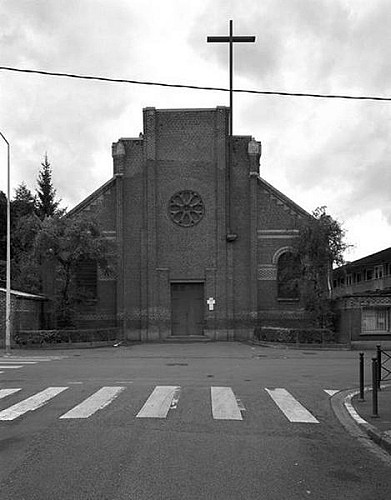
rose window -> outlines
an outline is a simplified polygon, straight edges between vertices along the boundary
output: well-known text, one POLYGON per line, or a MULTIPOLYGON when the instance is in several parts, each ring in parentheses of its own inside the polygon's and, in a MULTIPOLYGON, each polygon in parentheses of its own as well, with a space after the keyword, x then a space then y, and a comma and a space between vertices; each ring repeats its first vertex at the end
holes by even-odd
POLYGON ((191 227, 197 224, 202 218, 204 214, 204 204, 199 194, 193 191, 185 190, 186 191, 181 191, 172 196, 169 203, 169 214, 173 222, 183 227, 191 227))

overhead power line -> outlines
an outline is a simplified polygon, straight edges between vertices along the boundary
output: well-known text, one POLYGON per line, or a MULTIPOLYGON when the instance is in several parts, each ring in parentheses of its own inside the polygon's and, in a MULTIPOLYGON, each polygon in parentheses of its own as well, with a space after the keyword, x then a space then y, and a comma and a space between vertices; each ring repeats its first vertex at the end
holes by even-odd
MULTIPOLYGON (((41 70, 24 69, 20 68, 0 66, 0 70, 17 72, 69 78, 89 80, 117 83, 122 83, 140 85, 158 86, 163 87, 213 91, 229 92, 229 88, 180 84, 173 84, 161 82, 154 82, 115 78, 67 73, 57 72, 52 72, 41 70)), ((328 94, 297 92, 267 91, 244 89, 233 89, 233 92, 263 95, 272 95, 296 97, 307 97, 329 99, 342 99, 361 100, 384 101, 391 101, 391 97, 375 96, 363 96, 328 94)))

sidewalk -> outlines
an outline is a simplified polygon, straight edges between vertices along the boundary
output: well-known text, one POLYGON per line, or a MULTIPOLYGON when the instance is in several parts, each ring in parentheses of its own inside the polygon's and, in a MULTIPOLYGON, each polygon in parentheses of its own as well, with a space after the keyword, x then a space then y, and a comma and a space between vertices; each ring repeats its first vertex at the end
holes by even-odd
POLYGON ((343 403, 350 416, 371 439, 379 445, 391 455, 391 384, 388 383, 381 386, 382 390, 378 392, 378 417, 373 417, 372 389, 368 387, 365 388, 364 397, 364 401, 359 401, 359 390, 352 391, 344 397, 343 403))

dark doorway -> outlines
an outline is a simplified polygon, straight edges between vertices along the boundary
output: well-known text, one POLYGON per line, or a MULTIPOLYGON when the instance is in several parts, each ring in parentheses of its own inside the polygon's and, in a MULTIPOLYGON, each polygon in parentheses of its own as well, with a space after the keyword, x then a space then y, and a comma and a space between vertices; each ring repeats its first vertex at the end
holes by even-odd
POLYGON ((203 335, 204 311, 204 287, 203 283, 171 283, 171 290, 172 318, 172 335, 177 336, 203 335))

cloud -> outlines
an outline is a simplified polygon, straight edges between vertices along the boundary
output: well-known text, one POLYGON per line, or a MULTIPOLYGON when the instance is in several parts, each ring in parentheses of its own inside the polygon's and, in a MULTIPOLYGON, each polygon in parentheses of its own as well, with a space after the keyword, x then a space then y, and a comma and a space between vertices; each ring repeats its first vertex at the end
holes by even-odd
MULTIPOLYGON (((213 2, 214 10, 206 10, 200 15, 199 24, 208 26, 210 34, 227 34, 228 19, 234 19, 236 34, 257 34, 257 43, 251 46, 244 44, 235 46, 235 86, 263 90, 332 93, 358 95, 389 95, 391 75, 391 31, 391 4, 384 0, 368 2, 362 0, 346 1, 270 0, 259 3, 244 0, 240 4, 220 1, 213 2)), ((261 174, 308 210, 324 204, 333 212, 348 221, 361 216, 367 222, 367 213, 377 213, 385 221, 391 224, 390 165, 390 148, 391 124, 389 103, 332 100, 322 101, 313 99, 235 95, 234 101, 235 131, 257 134, 263 145, 261 174)), ((227 71, 227 47, 203 47, 196 32, 190 40, 208 58, 227 71)))
MULTIPOLYGON (((207 44, 206 36, 228 34, 228 21, 233 18, 235 34, 257 36, 256 44, 236 44, 234 86, 241 88, 290 91, 388 95, 391 87, 391 3, 387 0, 265 0, 258 2, 251 0, 201 0, 194 2, 179 0, 112 0, 51 0, 3 0, 0 5, 2 28, 0 35, 1 64, 58 71, 156 81, 216 86, 228 86, 228 47, 224 44, 207 44)), ((327 205, 331 213, 357 228, 359 217, 368 225, 371 213, 377 221, 374 225, 391 234, 390 168, 391 104, 382 103, 252 95, 239 94, 234 96, 234 133, 252 135, 263 142, 261 173, 269 181, 309 211, 320 205, 327 205)), ((33 189, 40 164, 46 151, 52 164, 58 194, 70 208, 111 177, 111 143, 124 136, 137 136, 142 128, 142 108, 149 105, 163 108, 228 106, 228 95, 224 93, 112 84, 0 72, 0 128, 10 141, 12 148, 12 186, 24 181, 33 189)), ((1 177, 0 189, 4 189, 5 178, 1 177)))
MULTIPOLYGON (((47 150, 53 169, 53 177, 60 187, 57 192, 71 205, 88 194, 111 175, 110 145, 116 139, 109 130, 131 103, 131 97, 126 89, 121 93, 117 87, 102 83, 19 74, 4 74, 0 75, 2 82, 2 97, 12 96, 2 101, 1 114, 9 117, 9 124, 2 124, 8 131, 13 152, 13 177, 18 183, 25 179, 33 189, 41 160, 47 150), (106 158, 108 163, 105 174, 97 174, 96 155, 106 158)), ((120 34, 126 29, 132 32, 132 16, 123 17, 125 6, 113 10, 107 2, 99 1, 87 2, 69 1, 60 3, 41 1, 31 2, 7 2, 7 18, 6 27, 0 40, 0 52, 7 55, 3 59, 3 64, 7 65, 86 74, 122 74, 125 60, 130 66, 134 55, 138 56, 136 51, 129 50, 129 38, 125 39, 120 34)))

